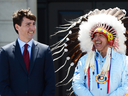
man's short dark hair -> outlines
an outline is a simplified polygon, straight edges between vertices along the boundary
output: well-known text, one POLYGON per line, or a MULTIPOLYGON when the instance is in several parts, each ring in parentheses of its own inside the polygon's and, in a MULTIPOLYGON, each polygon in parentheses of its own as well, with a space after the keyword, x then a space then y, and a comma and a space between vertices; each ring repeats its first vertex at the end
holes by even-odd
POLYGON ((23 20, 23 17, 25 17, 31 20, 32 20, 36 21, 36 17, 35 16, 30 10, 31 9, 22 9, 20 10, 19 10, 13 13, 13 18, 12 16, 13 20, 13 25, 16 32, 18 33, 18 32, 15 27, 15 24, 18 24, 20 27, 23 20))

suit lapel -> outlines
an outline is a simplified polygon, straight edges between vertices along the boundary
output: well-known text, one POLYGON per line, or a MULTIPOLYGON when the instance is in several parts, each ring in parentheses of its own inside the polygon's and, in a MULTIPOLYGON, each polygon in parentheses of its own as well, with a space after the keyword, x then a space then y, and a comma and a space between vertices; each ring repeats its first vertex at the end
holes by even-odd
POLYGON ((36 41, 33 40, 32 48, 31 53, 31 57, 29 69, 29 75, 30 75, 34 66, 34 64, 38 51, 38 49, 36 41))
POLYGON ((21 53, 21 52, 18 41, 17 39, 16 42, 14 44, 14 50, 13 51, 21 66, 27 75, 26 65, 25 67, 25 65, 22 54, 21 53))

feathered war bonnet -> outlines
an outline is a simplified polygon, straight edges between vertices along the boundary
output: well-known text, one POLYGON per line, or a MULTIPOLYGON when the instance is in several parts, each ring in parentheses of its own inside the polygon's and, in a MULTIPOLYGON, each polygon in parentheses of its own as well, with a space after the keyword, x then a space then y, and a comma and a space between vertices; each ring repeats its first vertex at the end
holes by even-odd
POLYGON ((80 29, 78 39, 80 42, 80 47, 82 51, 83 52, 87 52, 89 54, 87 58, 84 71, 85 71, 85 76, 86 76, 89 66, 91 67, 93 72, 94 72, 95 67, 94 66, 94 54, 96 53, 91 50, 95 50, 92 40, 94 35, 94 33, 98 32, 103 34, 108 38, 108 42, 110 46, 107 51, 106 60, 104 65, 101 71, 102 72, 105 74, 105 73, 109 71, 110 65, 110 58, 111 49, 109 48, 112 48, 118 52, 122 54, 125 54, 126 52, 126 47, 125 43, 126 39, 124 33, 125 35, 126 29, 123 24, 121 20, 126 14, 126 11, 118 8, 113 8, 115 9, 101 10, 95 9, 94 11, 90 12, 88 17, 87 21, 83 21, 79 27, 80 29))
MULTIPOLYGON (((51 51, 54 51, 60 49, 59 51, 53 53, 53 55, 55 55, 61 52, 62 52, 62 55, 58 57, 53 59, 54 62, 64 56, 65 53, 69 53, 68 54, 65 60, 65 62, 58 70, 54 71, 57 72, 65 66, 69 60, 71 61, 66 77, 61 81, 56 84, 57 86, 66 85, 70 82, 72 81, 72 77, 66 84, 62 84, 66 79, 67 78, 70 71, 70 69, 72 66, 76 66, 78 61, 84 54, 88 53, 88 58, 85 62, 89 64, 86 64, 85 69, 85 75, 87 71, 89 66, 94 70, 94 59, 91 60, 91 57, 94 57, 94 51, 91 49, 94 49, 93 45, 93 41, 92 41, 94 33, 96 32, 100 32, 104 34, 108 39, 109 45, 115 50, 120 53, 125 54, 126 50, 125 42, 126 40, 125 35, 124 35, 126 32, 125 24, 127 27, 128 20, 126 16, 125 18, 126 12, 124 9, 117 8, 110 8, 106 10, 104 9, 101 10, 97 9, 93 10, 95 11, 90 11, 90 12, 78 18, 77 20, 69 22, 70 24, 63 25, 62 27, 58 27, 63 29, 50 36, 53 36, 59 33, 66 32, 68 32, 66 36, 55 44, 52 45, 51 47, 52 47, 51 51)), ((110 54, 110 50, 108 50, 106 55, 110 54)), ((108 67, 107 70, 109 69, 108 67)), ((110 59, 109 57, 108 59, 110 59)), ((106 71, 106 68, 105 69, 106 71)))
POLYGON ((79 27, 80 29, 78 39, 80 41, 80 45, 82 52, 88 52, 92 50, 92 48, 91 50, 93 44, 92 39, 95 32, 99 32, 105 35, 108 39, 108 41, 110 45, 111 46, 120 53, 125 54, 126 48, 125 43, 124 45, 124 41, 126 41, 125 35, 124 35, 126 31, 126 29, 123 24, 121 20, 126 14, 126 11, 124 10, 122 10, 118 8, 111 9, 111 8, 107 10, 101 10, 95 9, 94 11, 90 12, 88 17, 87 21, 83 21, 79 27), (86 37, 86 41, 85 39, 86 37))

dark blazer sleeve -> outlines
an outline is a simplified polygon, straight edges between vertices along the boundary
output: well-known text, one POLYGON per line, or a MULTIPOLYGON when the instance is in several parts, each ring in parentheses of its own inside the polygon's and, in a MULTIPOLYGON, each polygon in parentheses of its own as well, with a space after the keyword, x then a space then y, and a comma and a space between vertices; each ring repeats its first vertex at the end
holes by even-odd
POLYGON ((42 96, 54 96, 55 92, 55 76, 54 67, 52 55, 49 47, 48 47, 46 52, 45 55, 46 55, 45 58, 45 66, 44 70, 45 74, 45 89, 42 96))
POLYGON ((9 70, 8 57, 7 53, 1 48, 0 51, 0 95, 2 92, 2 96, 15 96, 13 92, 12 91, 9 86, 10 86, 9 75, 9 70))

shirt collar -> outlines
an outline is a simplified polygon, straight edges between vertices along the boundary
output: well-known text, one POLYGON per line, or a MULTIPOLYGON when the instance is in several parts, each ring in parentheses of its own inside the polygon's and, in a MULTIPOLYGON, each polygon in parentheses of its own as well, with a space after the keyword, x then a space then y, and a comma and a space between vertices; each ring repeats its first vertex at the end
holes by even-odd
MULTIPOLYGON (((112 55, 111 53, 112 57, 110 58, 114 59, 115 57, 114 53, 115 55, 115 52, 112 47, 112 55)), ((94 52, 96 53, 95 56, 100 55, 99 51, 97 50, 94 52)), ((105 57, 106 57, 106 56, 105 55, 105 57)))
POLYGON ((28 44, 31 48, 32 46, 33 39, 32 39, 28 42, 26 43, 24 42, 18 38, 19 45, 22 49, 23 48, 25 44, 28 44))

